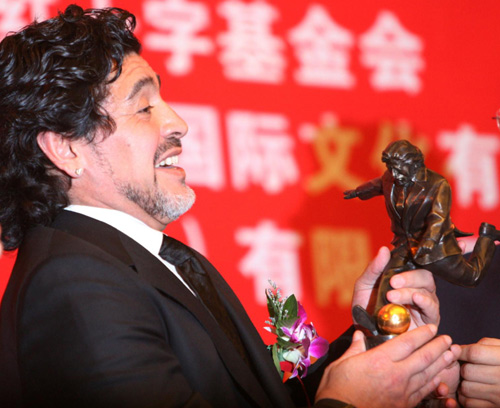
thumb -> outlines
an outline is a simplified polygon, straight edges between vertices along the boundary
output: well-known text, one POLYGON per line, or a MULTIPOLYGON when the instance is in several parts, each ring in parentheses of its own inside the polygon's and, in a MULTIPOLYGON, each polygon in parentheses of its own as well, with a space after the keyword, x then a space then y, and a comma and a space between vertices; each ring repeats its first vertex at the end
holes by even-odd
POLYGON ((381 273, 389 261, 390 257, 391 257, 391 253, 388 247, 382 246, 375 257, 372 261, 367 268, 367 272, 371 275, 378 277, 381 273))
POLYGON ((361 331, 357 330, 353 333, 352 342, 350 346, 346 351, 339 359, 339 361, 356 355, 366 351, 365 338, 364 334, 361 331))
POLYGON ((369 264, 362 275, 358 279, 356 283, 357 289, 362 289, 366 287, 373 288, 377 280, 380 276, 388 262, 390 258, 390 249, 384 246, 379 249, 377 254, 373 260, 369 264))

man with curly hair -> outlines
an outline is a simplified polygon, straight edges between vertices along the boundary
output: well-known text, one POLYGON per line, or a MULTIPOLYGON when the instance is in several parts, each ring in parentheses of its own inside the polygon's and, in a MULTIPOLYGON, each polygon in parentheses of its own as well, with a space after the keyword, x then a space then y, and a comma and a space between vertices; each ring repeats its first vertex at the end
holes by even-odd
MULTIPOLYGON (((292 407, 300 403, 297 392, 298 382, 284 386, 261 339, 232 290, 206 258, 161 233, 165 227, 189 209, 196 196, 185 183, 185 172, 176 165, 187 125, 161 98, 159 77, 140 55, 140 44, 133 34, 136 19, 128 12, 115 8, 85 11, 73 4, 53 19, 33 23, 21 31, 7 36, 0 44, 0 222, 5 250, 20 249, 0 310, 0 403, 2 407, 257 407, 292 407), (191 265, 190 275, 184 266, 191 265)), ((447 336, 434 337, 438 320, 438 307, 431 274, 408 274, 401 276, 392 295, 416 307, 414 323, 421 326, 378 348, 364 353, 363 334, 355 331, 348 351, 335 361, 351 341, 349 335, 332 344, 329 355, 314 365, 304 384, 318 407, 363 406, 413 406, 434 389, 446 395, 449 388, 439 383, 447 373, 456 380, 456 364, 451 371, 444 370, 455 361, 458 353, 447 336)), ((358 282, 354 301, 366 306, 374 284, 389 256, 384 249, 358 282)))

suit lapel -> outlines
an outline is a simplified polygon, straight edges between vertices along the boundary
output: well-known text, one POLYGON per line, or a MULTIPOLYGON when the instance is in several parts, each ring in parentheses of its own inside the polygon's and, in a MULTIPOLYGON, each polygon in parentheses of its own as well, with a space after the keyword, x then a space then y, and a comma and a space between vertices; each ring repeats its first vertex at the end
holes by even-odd
POLYGON ((174 300, 185 307, 204 327, 209 334, 222 360, 233 377, 240 386, 258 406, 291 406, 292 404, 280 380, 259 336, 233 292, 211 265, 204 257, 200 258, 204 265, 209 264, 210 273, 225 305, 228 309, 231 317, 239 330, 243 341, 256 367, 260 382, 242 359, 222 330, 201 302, 171 273, 167 271, 162 263, 138 243, 109 225, 83 215, 67 211, 63 211, 53 223, 53 227, 79 237, 95 245, 100 249, 108 253, 136 271, 140 277, 144 279, 166 296, 174 300), (274 396, 277 401, 270 401, 274 396))

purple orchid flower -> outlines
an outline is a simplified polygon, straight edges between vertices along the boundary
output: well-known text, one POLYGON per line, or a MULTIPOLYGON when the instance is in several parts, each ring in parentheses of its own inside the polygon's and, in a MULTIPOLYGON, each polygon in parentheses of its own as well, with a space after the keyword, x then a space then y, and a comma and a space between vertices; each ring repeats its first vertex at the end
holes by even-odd
POLYGON ((306 325, 307 315, 302 305, 298 301, 298 318, 290 328, 282 327, 283 332, 289 341, 297 344, 297 346, 283 352, 284 359, 294 364, 294 369, 290 378, 297 376, 300 372, 302 377, 306 375, 308 367, 318 359, 325 355, 329 346, 328 342, 323 338, 318 335, 312 323, 306 325))

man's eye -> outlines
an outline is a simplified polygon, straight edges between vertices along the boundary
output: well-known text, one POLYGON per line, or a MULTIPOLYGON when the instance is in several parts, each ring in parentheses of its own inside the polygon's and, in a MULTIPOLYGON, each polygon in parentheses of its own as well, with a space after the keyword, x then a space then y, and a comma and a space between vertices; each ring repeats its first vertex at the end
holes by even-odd
POLYGON ((152 106, 148 106, 140 110, 139 111, 138 113, 150 113, 153 107, 152 106))

